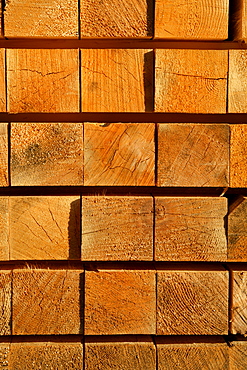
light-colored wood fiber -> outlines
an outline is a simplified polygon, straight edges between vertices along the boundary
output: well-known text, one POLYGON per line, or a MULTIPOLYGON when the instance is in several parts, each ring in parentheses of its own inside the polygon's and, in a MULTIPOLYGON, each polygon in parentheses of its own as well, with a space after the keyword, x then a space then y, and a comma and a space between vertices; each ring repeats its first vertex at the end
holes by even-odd
POLYGON ((198 50, 158 49, 156 52, 156 62, 155 109, 156 112, 191 113, 226 113, 226 95, 227 83, 228 61, 228 50, 198 50))
POLYGON ((80 4, 81 10, 81 37, 131 37, 135 38, 152 36, 152 0, 114 0, 110 1, 104 0, 81 0, 80 4))
POLYGON ((237 341, 231 342, 231 345, 229 349, 229 353, 230 361, 229 359, 230 370, 246 370, 247 366, 247 342, 243 340, 239 341, 237 341))
POLYGON ((6 123, 0 123, 0 186, 7 186, 9 185, 8 172, 8 154, 9 150, 8 145, 8 124, 6 123))
POLYGON ((4 24, 5 36, 9 38, 14 37, 14 38, 23 37, 40 37, 51 38, 55 37, 66 38, 78 38, 78 0, 18 0, 7 0, 6 3, 4 15, 4 24))
POLYGON ((196 0, 192 1, 188 0, 156 0, 155 7, 155 11, 156 15, 155 20, 155 37, 170 39, 187 39, 191 40, 195 39, 208 40, 223 40, 228 38, 228 0, 206 0, 200 1, 196 0))
POLYGON ((12 327, 13 335, 35 335, 80 334, 82 318, 80 316, 82 302, 82 298, 80 294, 83 272, 80 270, 51 270, 28 269, 24 270, 15 270, 13 274, 13 290, 12 327))
POLYGON ((215 124, 211 125, 195 124, 158 124, 158 186, 201 187, 225 187, 229 185, 229 128, 227 125, 215 124))
POLYGON ((227 257, 227 243, 224 220, 227 214, 227 198, 191 197, 179 197, 175 198, 171 197, 156 197, 155 202, 155 259, 159 261, 226 261, 227 257))
POLYGON ((157 335, 223 335, 228 333, 228 271, 160 271, 158 274, 158 283, 157 287, 158 291, 157 302, 157 335))
POLYGON ((246 144, 247 138, 247 126, 244 124, 235 124, 230 126, 231 128, 230 152, 230 186, 233 188, 243 187, 247 187, 247 170, 246 166, 247 158, 247 148, 246 144))
POLYGON ((65 196, 67 197, 55 196, 46 197, 38 196, 25 196, 23 197, 11 197, 9 210, 10 218, 10 259, 15 260, 57 260, 80 259, 80 196, 65 196))
MULTIPOLYGON (((5 74, 5 49, 0 49, 0 112, 6 112, 6 91, 5 74)), ((1 18, 0 20, 1 22, 1 18)))
POLYGON ((4 261, 9 260, 9 198, 7 197, 0 197, 0 228, 1 232, 0 249, 0 260, 4 261))
POLYGON ((232 308, 232 313, 231 332, 236 335, 237 333, 245 335, 247 334, 247 277, 247 271, 234 271, 232 272, 233 276, 233 289, 232 293, 233 297, 232 308))
POLYGON ((89 186, 154 186, 154 181, 155 152, 154 143, 154 124, 117 123, 106 124, 86 123, 84 126, 84 185, 89 186))
POLYGON ((91 49, 81 51, 82 59, 81 71, 82 95, 82 112, 143 112, 151 109, 152 101, 152 51, 143 49, 91 49))
POLYGON ((55 186, 60 185, 83 185, 83 129, 82 124, 68 123, 11 123, 11 182, 12 186, 46 186, 51 185, 55 186))
POLYGON ((247 103, 246 99, 247 87, 246 88, 247 83, 247 79, 246 75, 247 69, 247 50, 229 50, 229 84, 228 91, 229 89, 228 96, 228 109, 229 113, 247 113, 247 103))
POLYGON ((126 260, 153 260, 153 201, 152 197, 107 197, 100 196, 96 197, 92 196, 88 197, 84 196, 82 200, 82 260, 126 260))
POLYGON ((246 227, 247 221, 247 200, 245 197, 241 197, 238 201, 239 204, 237 204, 229 211, 228 218, 228 260, 238 262, 247 262, 247 231, 246 227))
POLYGON ((156 305, 155 288, 155 275, 154 271, 113 270, 109 271, 106 270, 102 271, 86 271, 85 284, 85 335, 92 335, 129 334, 155 334, 155 309, 156 305))
POLYGON ((122 342, 92 343, 85 343, 85 370, 93 370, 97 369, 106 370, 118 369, 131 370, 155 370, 155 347, 152 342, 147 340, 146 342, 122 342))
POLYGON ((78 50, 74 49, 7 49, 7 73, 8 95, 8 110, 12 112, 79 112, 79 67, 78 50))
MULTIPOLYGON (((6 270, 7 271, 2 270, 0 274, 0 307, 1 311, 0 320, 0 334, 1 336, 6 335, 10 335, 11 333, 12 317, 11 296, 12 292, 11 291, 11 272, 6 270)), ((1 361, 0 359, 0 363, 1 365, 1 361)))

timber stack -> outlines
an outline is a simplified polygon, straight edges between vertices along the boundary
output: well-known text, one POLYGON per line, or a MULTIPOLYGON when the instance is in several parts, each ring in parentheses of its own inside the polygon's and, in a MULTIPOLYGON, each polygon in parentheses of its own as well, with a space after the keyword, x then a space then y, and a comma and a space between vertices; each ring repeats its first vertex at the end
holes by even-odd
POLYGON ((0 3, 0 222, 1 230, 0 273, 0 368, 11 370, 49 369, 104 370, 174 370, 186 369, 239 370, 247 368, 247 203, 247 40, 247 0, 210 0, 206 1, 172 0, 7 0, 0 3))

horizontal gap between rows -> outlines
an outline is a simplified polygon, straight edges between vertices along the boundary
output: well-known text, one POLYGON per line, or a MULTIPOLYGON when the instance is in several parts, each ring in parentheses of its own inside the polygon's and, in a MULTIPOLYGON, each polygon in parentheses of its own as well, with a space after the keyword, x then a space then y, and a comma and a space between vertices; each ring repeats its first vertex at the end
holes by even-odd
POLYGON ((170 113, 148 112, 143 113, 117 112, 118 113, 111 112, 107 113, 107 112, 65 113, 4 113, 0 112, 0 122, 69 122, 73 123, 80 122, 78 123, 84 122, 111 123, 120 122, 129 123, 127 122, 136 123, 199 123, 243 123, 247 122, 247 113, 236 113, 214 114, 204 114, 182 113, 170 113))
POLYGON ((224 262, 202 261, 163 261, 165 262, 157 261, 100 261, 56 260, 12 260, 8 261, 0 261, 0 270, 16 270, 20 269, 24 271, 37 270, 43 269, 48 271, 59 270, 71 270, 92 271, 96 272, 100 270, 136 270, 134 271, 142 270, 146 270, 155 272, 158 271, 206 271, 204 272, 210 271, 214 272, 219 271, 237 270, 238 271, 247 271, 247 262, 224 262))
POLYGON ((246 49, 247 45, 243 40, 239 41, 219 40, 178 40, 156 39, 151 39, 147 38, 141 39, 127 39, 114 38, 116 39, 98 38, 70 39, 63 39, 57 38, 53 39, 27 38, 17 38, 15 39, 0 39, 0 48, 7 48, 14 49, 18 48, 45 49, 79 49, 77 48, 86 49, 127 49, 180 49, 224 50, 235 49, 246 49))

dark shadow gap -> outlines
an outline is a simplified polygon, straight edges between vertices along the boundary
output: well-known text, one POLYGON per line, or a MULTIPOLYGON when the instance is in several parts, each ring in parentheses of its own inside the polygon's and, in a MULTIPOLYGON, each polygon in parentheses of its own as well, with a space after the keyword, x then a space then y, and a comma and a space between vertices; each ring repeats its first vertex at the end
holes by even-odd
POLYGON ((242 38, 242 24, 243 4, 243 0, 230 0, 229 3, 229 27, 228 32, 230 41, 240 41, 242 38))
POLYGON ((78 199, 70 203, 70 210, 68 226, 69 251, 69 260, 80 260, 81 258, 81 243, 80 239, 81 231, 81 204, 80 199, 78 199))
POLYGON ((154 8, 155 0, 146 0, 147 4, 147 35, 151 37, 155 36, 154 35, 154 18, 155 20, 154 8))
POLYGON ((151 51, 144 54, 144 68, 143 72, 144 86, 144 96, 145 112, 153 112, 154 108, 154 83, 153 79, 154 73, 154 55, 153 51, 151 51))

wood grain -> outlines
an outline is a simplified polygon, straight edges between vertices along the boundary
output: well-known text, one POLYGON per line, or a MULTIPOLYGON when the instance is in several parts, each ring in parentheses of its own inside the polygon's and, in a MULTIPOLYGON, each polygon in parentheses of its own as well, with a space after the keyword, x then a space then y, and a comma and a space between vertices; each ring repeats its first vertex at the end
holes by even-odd
POLYGON ((9 341, 5 341, 7 342, 0 343, 0 367, 2 370, 7 369, 5 370, 10 370, 9 365, 9 359, 10 347, 10 343, 9 341))
POLYGON ((128 0, 114 0, 110 2, 106 0, 82 0, 80 4, 81 10, 81 37, 131 37, 135 38, 140 37, 152 37, 152 24, 153 20, 152 9, 152 0, 140 0, 136 1, 128 0))
POLYGON ((8 197, 0 197, 0 222, 1 238, 0 259, 0 260, 4 261, 9 260, 9 202, 8 197))
POLYGON ((236 124, 231 126, 230 155, 230 185, 232 188, 241 187, 247 187, 247 171, 246 167, 247 155, 247 149, 246 145, 247 135, 247 128, 245 124, 236 124))
POLYGON ((78 369, 78 370, 83 368, 83 349, 81 343, 75 343, 67 342, 61 339, 62 343, 46 342, 20 342, 14 341, 11 345, 11 350, 8 370, 19 370, 42 369, 61 370, 78 369))
POLYGON ((3 269, 0 274, 0 307, 1 311, 0 322, 0 335, 10 335, 11 333, 12 308, 11 307, 11 272, 7 270, 3 271, 3 269))
POLYGON ((5 73, 5 49, 1 49, 0 47, 0 112, 6 112, 6 90, 5 73))
POLYGON ((67 38, 78 38, 78 0, 23 0, 8 0, 6 3, 4 15, 4 24, 5 36, 9 38, 14 37, 41 37, 50 38, 54 37, 67 38))
POLYGON ((231 333, 235 334, 239 333, 240 334, 246 335, 247 331, 247 275, 247 271, 243 270, 242 271, 240 266, 236 271, 233 267, 232 275, 233 277, 232 300, 232 314, 231 329, 231 333))
POLYGON ((85 342, 85 370, 93 370, 97 369, 106 370, 118 369, 131 370, 156 370, 155 361, 155 347, 151 340, 146 339, 146 341, 130 342, 125 341, 121 342, 92 343, 85 342))
POLYGON ((158 283, 157 287, 158 291, 157 302, 157 335, 223 335, 228 333, 228 271, 160 271, 158 274, 158 283))
POLYGON ((227 343, 157 343, 158 361, 158 370, 172 370, 170 369, 179 370, 183 369, 186 370, 193 370, 197 369, 210 370, 220 369, 224 370, 231 369, 229 367, 228 350, 227 343))
POLYGON ((7 49, 7 72, 8 94, 8 110, 12 112, 79 112, 79 67, 78 50, 69 49, 7 49))
POLYGON ((205 125, 201 124, 158 124, 158 186, 177 186, 181 187, 185 186, 192 187, 218 187, 225 187, 229 185, 229 129, 228 125, 214 124, 209 124, 205 125))
POLYGON ((80 293, 83 272, 80 270, 51 270, 27 269, 25 270, 15 270, 13 274, 13 289, 12 312, 12 327, 13 335, 40 335, 44 334, 48 335, 65 334, 80 334, 81 330, 81 322, 82 318, 80 316, 82 300, 80 293))
POLYGON ((246 84, 247 80, 246 76, 247 66, 247 50, 229 50, 229 73, 228 96, 228 109, 229 113, 247 113, 246 90, 247 92, 246 84))
POLYGON ((113 270, 109 271, 106 270, 102 271, 98 270, 97 272, 91 271, 86 271, 85 284, 85 335, 92 335, 125 334, 155 334, 155 308, 156 304, 155 291, 155 273, 151 271, 113 270))
POLYGON ((11 197, 9 210, 10 218, 10 259, 15 260, 55 260, 80 259, 80 196, 65 196, 67 197, 55 196, 46 197, 38 196, 25 196, 23 197, 11 197))
POLYGON ((227 214, 227 199, 223 198, 179 197, 175 198, 171 197, 157 197, 155 200, 155 259, 159 261, 226 261, 227 257, 227 244, 224 219, 227 214))
POLYGON ((223 40, 228 38, 228 1, 226 0, 192 1, 186 0, 156 0, 155 9, 155 37, 170 39, 209 40, 223 40))
POLYGON ((158 112, 191 113, 226 113, 226 96, 228 63, 228 51, 224 50, 196 50, 158 49, 156 52, 156 68, 155 111, 158 112))
POLYGON ((8 124, 6 123, 0 123, 0 186, 2 187, 7 186, 9 185, 8 172, 8 154, 9 150, 8 145, 8 124))
POLYGON ((154 124, 117 123, 106 124, 92 123, 85 123, 84 126, 84 185, 89 186, 150 186, 154 185, 155 148, 154 147, 154 124))
POLYGON ((146 110, 152 110, 152 68, 153 64, 152 59, 152 51, 143 49, 94 49, 86 50, 81 50, 82 60, 81 70, 82 92, 82 112, 143 112, 146 110))
POLYGON ((231 342, 231 345, 229 349, 229 355, 230 359, 229 362, 230 366, 230 370, 245 370, 247 367, 247 341, 242 338, 241 337, 241 341, 237 341, 231 342))
POLYGON ((230 209, 228 217, 228 228, 227 226, 228 234, 228 260, 238 262, 247 262, 247 232, 246 228, 247 218, 247 201, 246 197, 241 197, 237 200, 237 204, 233 205, 232 209, 230 209))
POLYGON ((68 123, 11 123, 11 186, 32 186, 83 185, 83 128, 82 124, 68 123))
POLYGON ((112 260, 137 260, 141 261, 153 259, 153 201, 152 197, 143 197, 91 196, 82 198, 82 260, 103 260, 107 261, 112 260))
POLYGON ((246 0, 242 0, 242 15, 241 13, 242 18, 241 20, 242 32, 241 39, 246 40, 247 38, 247 2, 246 0))

